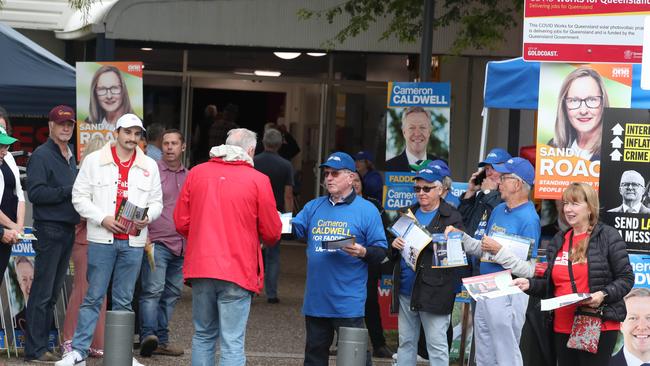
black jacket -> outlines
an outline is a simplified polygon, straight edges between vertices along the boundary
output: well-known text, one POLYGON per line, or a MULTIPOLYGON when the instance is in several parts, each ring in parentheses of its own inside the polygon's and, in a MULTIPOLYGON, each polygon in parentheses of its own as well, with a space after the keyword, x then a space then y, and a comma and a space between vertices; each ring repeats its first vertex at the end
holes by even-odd
POLYGON ((27 165, 27 186, 28 196, 33 205, 33 216, 35 221, 49 221, 70 224, 76 224, 80 222, 80 217, 74 208, 71 202, 72 188, 78 172, 74 155, 67 162, 59 148, 50 137, 48 140, 34 151, 27 165))
MULTIPOLYGON (((415 311, 424 311, 436 314, 445 315, 452 313, 459 278, 456 268, 443 269, 439 268, 431 268, 433 257, 433 246, 431 242, 419 255, 416 268, 416 275, 412 292, 410 308, 415 311)), ((462 230, 463 226, 461 215, 455 208, 441 199, 437 214, 426 228, 431 233, 442 233, 448 225, 452 225, 462 230)), ((391 247, 391 258, 394 262, 391 310, 394 314, 399 311, 399 296, 401 269, 400 252, 391 247)), ((418 204, 410 207, 413 213, 419 208, 418 204)))
MULTIPOLYGON (((595 226, 590 238, 587 250, 588 271, 590 292, 604 291, 607 295, 604 300, 603 319, 622 322, 626 316, 626 309, 623 298, 632 288, 634 284, 634 275, 629 260, 625 243, 617 230, 610 226, 600 223, 595 226)), ((563 245, 566 232, 558 232, 548 245, 547 252, 548 267, 543 278, 536 278, 530 279, 530 289, 526 292, 542 298, 550 298, 554 296, 554 288, 551 275, 555 260, 559 251, 563 245)))
POLYGON ((459 206, 458 210, 462 216, 463 221, 466 231, 470 236, 474 237, 476 231, 481 220, 484 219, 487 221, 493 209, 503 201, 498 190, 494 190, 486 194, 480 192, 467 199, 463 198, 459 206))

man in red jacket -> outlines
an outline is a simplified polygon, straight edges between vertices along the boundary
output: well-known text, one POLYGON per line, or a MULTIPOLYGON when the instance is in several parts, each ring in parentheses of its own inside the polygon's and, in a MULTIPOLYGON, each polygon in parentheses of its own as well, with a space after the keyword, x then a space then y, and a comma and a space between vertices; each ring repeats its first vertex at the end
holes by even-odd
POLYGON ((193 168, 188 175, 179 197, 174 213, 174 219, 177 231, 187 238, 185 260, 183 270, 184 279, 192 286, 192 314, 195 331, 192 342, 192 365, 215 365, 216 340, 220 338, 221 365, 245 365, 244 341, 252 294, 261 292, 264 272, 260 244, 260 238, 266 246, 274 246, 281 238, 281 224, 269 178, 254 169, 252 157, 256 146, 256 134, 246 129, 233 129, 228 132, 227 144, 213 147, 210 152, 210 160, 193 168))

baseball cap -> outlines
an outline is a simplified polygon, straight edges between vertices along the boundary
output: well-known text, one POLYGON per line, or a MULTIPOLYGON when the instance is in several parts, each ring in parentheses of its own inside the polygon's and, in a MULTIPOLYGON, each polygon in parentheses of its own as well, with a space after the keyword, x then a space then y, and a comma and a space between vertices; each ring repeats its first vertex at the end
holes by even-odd
POLYGON ((422 179, 430 183, 437 181, 442 182, 443 178, 443 176, 438 172, 430 168, 426 168, 418 171, 415 177, 415 179, 422 179))
POLYGON ((507 152, 507 151, 501 148, 493 148, 488 154, 485 159, 478 164, 478 167, 482 167, 488 164, 492 165, 497 164, 501 164, 513 157, 507 152))
POLYGON ((356 168, 355 163, 351 156, 346 153, 342 152, 335 152, 329 156, 325 162, 320 165, 320 168, 327 167, 332 168, 336 170, 347 169, 355 172, 356 168))
POLYGON ((431 162, 426 166, 439 174, 444 177, 451 176, 451 172, 447 164, 447 163, 442 160, 435 160, 431 162))
POLYGON ((373 156, 370 152, 366 151, 359 151, 354 157, 355 160, 363 160, 374 161, 373 156))
POLYGON ((138 116, 128 113, 130 114, 125 114, 123 115, 117 120, 115 128, 116 130, 119 128, 140 127, 143 131, 147 131, 146 130, 143 126, 142 122, 138 116))
POLYGON ((0 127, 0 145, 10 145, 17 141, 17 139, 8 135, 5 129, 1 126, 0 127))
POLYGON ((51 109, 49 113, 49 121, 57 123, 63 123, 69 121, 75 123, 76 119, 74 110, 70 107, 65 105, 58 105, 51 109))
POLYGON ((508 159, 505 163, 493 165, 494 170, 500 173, 505 174, 514 174, 516 175, 531 186, 534 184, 535 172, 534 168, 530 162, 526 159, 519 157, 513 157, 515 158, 508 159))

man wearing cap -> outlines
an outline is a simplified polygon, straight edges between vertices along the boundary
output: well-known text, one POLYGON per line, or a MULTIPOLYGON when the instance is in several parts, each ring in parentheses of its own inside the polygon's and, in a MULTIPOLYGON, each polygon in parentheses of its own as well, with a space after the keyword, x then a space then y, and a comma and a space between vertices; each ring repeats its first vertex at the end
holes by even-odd
POLYGON ((365 151, 360 151, 355 156, 355 163, 356 169, 362 179, 364 195, 373 198, 382 203, 383 183, 383 179, 381 173, 374 169, 373 158, 369 152, 365 151))
POLYGON ((264 282, 264 269, 261 257, 260 241, 265 245, 272 246, 277 244, 281 235, 281 222, 276 207, 271 184, 267 176, 253 168, 253 157, 256 145, 256 134, 249 130, 241 128, 229 130, 226 144, 213 147, 210 152, 211 160, 194 167, 190 172, 182 189, 174 213, 174 221, 178 232, 187 238, 187 248, 183 271, 185 281, 192 286, 192 318, 195 332, 192 341, 192 366, 215 365, 216 342, 220 342, 220 365, 243 365, 247 362, 244 347, 245 335, 252 295, 261 293, 264 282))
POLYGON ((419 164, 426 159, 433 160, 438 159, 434 156, 427 153, 427 148, 432 130, 431 117, 431 113, 427 109, 420 107, 407 107, 402 114, 402 124, 401 131, 402 131, 406 146, 402 153, 386 161, 386 171, 411 171, 411 164, 419 164))
MULTIPOLYGON (((88 260, 88 290, 80 307, 77 326, 72 341, 72 351, 65 354, 62 360, 57 362, 57 366, 71 366, 82 362, 86 359, 101 307, 112 274, 112 310, 132 311, 131 304, 136 281, 139 273, 148 232, 147 225, 160 216, 163 208, 161 184, 158 166, 154 160, 146 156, 138 146, 138 142, 145 131, 141 120, 134 114, 125 114, 117 120, 114 133, 115 141, 107 143, 103 148, 86 156, 73 187, 72 202, 79 214, 87 220, 88 260), (130 204, 146 210, 145 217, 132 220, 132 231, 128 228, 122 220, 117 221, 120 206, 130 204)), ((133 358, 133 365, 139 365, 138 361, 133 358)))
MULTIPOLYGON (((386 238, 379 212, 374 205, 356 194, 352 186, 355 163, 350 155, 339 151, 329 156, 327 160, 320 166, 323 170, 324 181, 328 194, 308 202, 292 222, 294 234, 298 237, 307 239, 307 278, 302 312, 305 316, 306 328, 305 366, 328 365, 328 351, 333 339, 334 331, 341 327, 364 328, 364 308, 366 297, 367 263, 380 263, 386 256, 386 238), (343 247, 336 248, 336 240, 350 239, 343 247)), ((368 351, 366 364, 371 365, 371 359, 368 351)))
MULTIPOLYGON (((400 254, 405 245, 404 239, 398 236, 392 243, 391 256, 395 264, 393 272, 392 311, 399 312, 399 347, 397 353, 397 365, 412 365, 416 363, 420 326, 424 329, 426 344, 430 365, 449 365, 448 341, 447 335, 457 287, 460 281, 455 268, 432 268, 433 258, 433 243, 429 243, 419 254, 416 264, 416 271, 412 270, 400 254)), ((426 227, 430 233, 442 233, 448 225, 463 228, 462 218, 456 209, 441 198, 444 177, 436 169, 425 168, 418 171, 415 178, 414 189, 418 203, 409 208, 419 223, 426 227)))
MULTIPOLYGON (((509 269, 514 276, 530 278, 534 273, 534 266, 532 262, 519 259, 490 236, 496 233, 500 233, 528 238, 533 242, 532 257, 536 256, 541 231, 539 217, 536 212, 533 203, 528 200, 535 176, 534 168, 528 160, 516 156, 501 164, 496 164, 492 167, 501 174, 499 189, 503 202, 494 208, 487 223, 486 235, 478 240, 466 234, 463 237, 463 246, 468 254, 480 256, 485 252, 495 255, 494 262, 483 261, 480 266, 480 274, 487 274, 509 269)), ((474 320, 475 325, 476 365, 523 365, 519 343, 529 296, 522 294, 517 294, 491 299, 484 299, 477 302, 474 320)), ((459 230, 449 227, 445 233, 459 230)))
POLYGON ((72 189, 77 173, 76 159, 68 142, 72 136, 76 120, 74 111, 70 106, 58 105, 49 112, 49 136, 46 142, 34 151, 27 165, 27 186, 28 196, 33 205, 34 226, 38 240, 32 244, 36 254, 33 283, 30 297, 26 312, 27 322, 25 352, 25 359, 29 361, 54 362, 59 358, 48 351, 49 330, 53 320, 53 308, 57 301, 69 263, 75 234, 75 225, 81 220, 71 201, 72 189))
POLYGON ((608 212, 633 213, 639 213, 646 214, 650 213, 650 209, 641 203, 645 192, 645 181, 642 175, 633 170, 623 172, 620 181, 619 192, 622 198, 622 204, 619 206, 608 210, 608 212))

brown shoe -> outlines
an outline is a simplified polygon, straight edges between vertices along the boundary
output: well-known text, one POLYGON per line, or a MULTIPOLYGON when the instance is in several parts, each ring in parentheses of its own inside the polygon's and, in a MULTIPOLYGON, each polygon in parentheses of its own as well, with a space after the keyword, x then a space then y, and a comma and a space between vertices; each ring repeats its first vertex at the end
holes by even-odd
POLYGON ((61 360, 61 358, 52 353, 48 351, 44 353, 39 357, 35 359, 26 360, 29 362, 38 363, 43 363, 52 364, 56 362, 61 360))
POLYGON ((184 350, 180 348, 174 346, 170 344, 166 344, 168 345, 159 345, 153 352, 153 354, 159 355, 170 356, 180 356, 184 354, 184 350))

